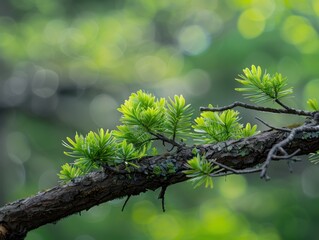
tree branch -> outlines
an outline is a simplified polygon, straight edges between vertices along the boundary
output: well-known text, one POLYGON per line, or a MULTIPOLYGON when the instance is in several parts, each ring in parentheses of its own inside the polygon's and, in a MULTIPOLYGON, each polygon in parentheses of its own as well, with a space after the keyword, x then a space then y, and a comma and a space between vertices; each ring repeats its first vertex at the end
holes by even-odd
MULTIPOLYGON (((144 157, 139 162, 139 167, 135 172, 123 174, 122 172, 104 171, 92 172, 65 185, 59 185, 28 198, 19 200, 8 204, 0 208, 0 239, 24 239, 28 232, 48 223, 52 223, 73 214, 114 199, 121 198, 132 195, 138 195, 149 190, 154 190, 158 188, 165 188, 170 185, 185 181, 189 178, 183 172, 186 168, 185 163, 193 157, 192 151, 194 147, 183 146, 177 153, 169 153, 162 155, 151 157, 144 157), (173 173, 165 171, 165 167, 168 163, 173 164, 176 171, 173 173), (155 166, 164 166, 162 174, 158 175, 153 173, 155 166)), ((278 150, 286 144, 281 144, 288 137, 289 133, 280 131, 271 130, 263 132, 257 135, 247 138, 217 143, 196 146, 200 153, 213 163, 217 165, 225 171, 220 170, 211 176, 222 176, 222 175, 251 173, 259 171, 258 168, 262 163, 267 163, 271 149, 276 145, 278 150)), ((319 133, 316 127, 317 132, 307 133, 297 131, 292 140, 285 147, 286 154, 293 153, 293 156, 307 154, 319 150, 319 133)))
POLYGON ((278 109, 253 105, 248 104, 240 102, 237 101, 227 106, 221 107, 212 108, 208 107, 200 107, 200 111, 209 111, 216 112, 223 111, 237 107, 242 107, 248 109, 265 112, 278 113, 288 114, 304 116, 313 116, 314 114, 314 112, 305 111, 292 108, 289 108, 282 104, 279 100, 275 101, 278 103, 279 101, 282 105, 280 106, 285 106, 283 109, 278 109))

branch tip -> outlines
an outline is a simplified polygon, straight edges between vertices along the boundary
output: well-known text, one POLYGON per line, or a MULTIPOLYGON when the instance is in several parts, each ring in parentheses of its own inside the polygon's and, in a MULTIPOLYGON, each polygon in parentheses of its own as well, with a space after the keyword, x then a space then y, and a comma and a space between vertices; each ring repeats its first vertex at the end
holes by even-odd
POLYGON ((158 199, 161 199, 162 209, 163 212, 167 211, 165 209, 165 196, 167 188, 167 185, 166 185, 162 187, 160 193, 158 197, 158 199))
POLYGON ((132 195, 128 195, 122 207, 121 211, 123 212, 131 196, 132 195))

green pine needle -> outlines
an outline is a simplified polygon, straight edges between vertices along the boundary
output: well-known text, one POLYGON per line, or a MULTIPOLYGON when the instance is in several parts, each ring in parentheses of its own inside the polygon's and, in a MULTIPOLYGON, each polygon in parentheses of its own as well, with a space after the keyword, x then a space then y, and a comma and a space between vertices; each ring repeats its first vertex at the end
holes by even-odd
POLYGON ((263 73, 260 66, 256 67, 252 65, 251 69, 247 68, 242 71, 245 73, 238 76, 241 78, 235 79, 245 87, 237 88, 235 90, 240 92, 244 92, 244 96, 252 101, 257 103, 259 102, 263 102, 271 100, 278 100, 289 95, 293 93, 293 89, 291 87, 287 87, 286 79, 281 74, 277 73, 275 75, 271 75, 265 72, 263 73))
POLYGON ((314 164, 318 164, 319 162, 319 151, 315 153, 310 153, 309 156, 309 161, 313 163, 314 164))
POLYGON ((198 134, 194 140, 199 142, 210 143, 219 142, 228 140, 233 139, 239 139, 245 137, 251 136, 255 134, 258 126, 254 125, 252 128, 250 124, 248 124, 244 127, 239 122, 240 118, 239 117, 239 112, 232 110, 227 110, 220 113, 218 112, 202 112, 200 116, 195 119, 195 125, 193 125, 194 130, 198 134))
POLYGON ((79 167, 87 171, 93 168, 96 168, 104 163, 110 164, 114 164, 116 149, 117 151, 117 145, 114 138, 110 132, 100 129, 98 133, 90 131, 85 137, 76 133, 74 140, 67 138, 67 142, 63 141, 62 144, 71 151, 64 152, 66 155, 75 159, 74 163, 79 167))
POLYGON ((121 106, 118 111, 122 113, 121 121, 123 125, 130 126, 139 126, 147 132, 155 132, 162 131, 164 127, 165 117, 165 113, 164 109, 165 105, 165 98, 157 99, 151 94, 146 93, 141 90, 140 89, 137 93, 133 93, 121 106))
POLYGON ((195 189, 196 188, 200 186, 203 185, 207 188, 208 187, 212 188, 213 187, 213 183, 212 178, 210 175, 213 171, 213 167, 212 165, 206 158, 202 157, 198 154, 196 154, 198 155, 187 161, 187 164, 188 170, 183 171, 187 176, 187 177, 191 178, 190 180, 193 184, 195 189))
POLYGON ((67 163, 63 165, 62 165, 60 173, 58 175, 60 180, 64 183, 66 183, 77 177, 81 176, 82 175, 86 173, 81 170, 81 169, 76 166, 73 166, 67 163))
POLYGON ((169 103, 167 103, 166 116, 166 123, 164 133, 168 135, 166 136, 171 139, 175 140, 176 138, 185 139, 191 135, 191 120, 193 113, 193 111, 190 104, 186 105, 185 98, 181 95, 179 96, 175 95, 173 101, 170 97, 169 99, 169 103))
POLYGON ((313 99, 309 99, 307 102, 307 104, 309 107, 311 109, 315 111, 319 111, 319 107, 318 100, 314 98, 313 99))

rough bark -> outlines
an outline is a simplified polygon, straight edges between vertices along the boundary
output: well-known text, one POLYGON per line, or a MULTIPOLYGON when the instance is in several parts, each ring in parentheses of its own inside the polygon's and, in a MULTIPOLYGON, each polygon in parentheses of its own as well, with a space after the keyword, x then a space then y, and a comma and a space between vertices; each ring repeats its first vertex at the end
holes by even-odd
MULTIPOLYGON (((146 191, 168 186, 188 179, 182 171, 186 169, 185 165, 186 161, 192 158, 192 149, 195 147, 185 147, 177 153, 166 154, 152 157, 145 157, 139 161, 140 167, 137 172, 131 173, 130 175, 113 172, 104 172, 100 171, 91 173, 86 176, 76 179, 68 184, 56 186, 44 192, 40 192, 34 196, 16 201, 8 204, 0 208, 0 239, 24 239, 28 232, 48 223, 53 223, 63 218, 78 212, 89 209, 94 206, 114 199, 132 195, 137 195, 146 191), (176 171, 168 173, 166 170, 167 163, 173 163, 176 171), (155 166, 160 166, 163 171, 162 174, 154 174, 153 170, 155 166)), ((227 166, 237 169, 245 169, 253 167, 265 161, 267 154, 273 145, 283 140, 288 134, 284 132, 272 131, 266 131, 253 137, 232 141, 196 146, 199 150, 201 154, 205 155, 207 159, 214 160, 227 166)), ((284 149, 289 153, 293 152, 300 148, 298 155, 304 155, 319 149, 319 140, 318 133, 308 135, 300 134, 284 149)))

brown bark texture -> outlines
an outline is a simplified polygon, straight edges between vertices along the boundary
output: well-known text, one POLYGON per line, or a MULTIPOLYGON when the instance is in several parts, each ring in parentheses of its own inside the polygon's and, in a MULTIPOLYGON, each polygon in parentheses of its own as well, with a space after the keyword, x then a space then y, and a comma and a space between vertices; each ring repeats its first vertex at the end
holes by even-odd
MULTIPOLYGON (((257 166, 265 161, 267 154, 273 145, 281 141, 287 137, 287 132, 283 132, 270 130, 251 137, 238 140, 234 140, 212 144, 193 146, 185 146, 178 152, 143 158, 138 162, 140 166, 137 171, 125 174, 109 171, 101 171, 93 172, 83 177, 75 179, 70 183, 63 185, 58 185, 46 191, 40 192, 33 196, 10 203, 0 208, 0 239, 24 239, 28 232, 41 226, 50 223, 54 223, 63 218, 111 200, 128 196, 138 195, 149 190, 154 190, 161 187, 165 188, 170 185, 184 181, 188 179, 183 172, 186 168, 185 163, 193 157, 192 150, 196 147, 202 155, 209 159, 238 170, 248 169, 257 166), (167 164, 174 165, 175 171, 168 171, 167 164), (154 167, 161 170, 162 174, 155 174, 154 167)), ((294 139, 284 148, 290 154, 298 149, 300 149, 297 155, 302 155, 314 152, 319 149, 319 135, 317 131, 315 134, 305 133, 297 134, 294 139)))

